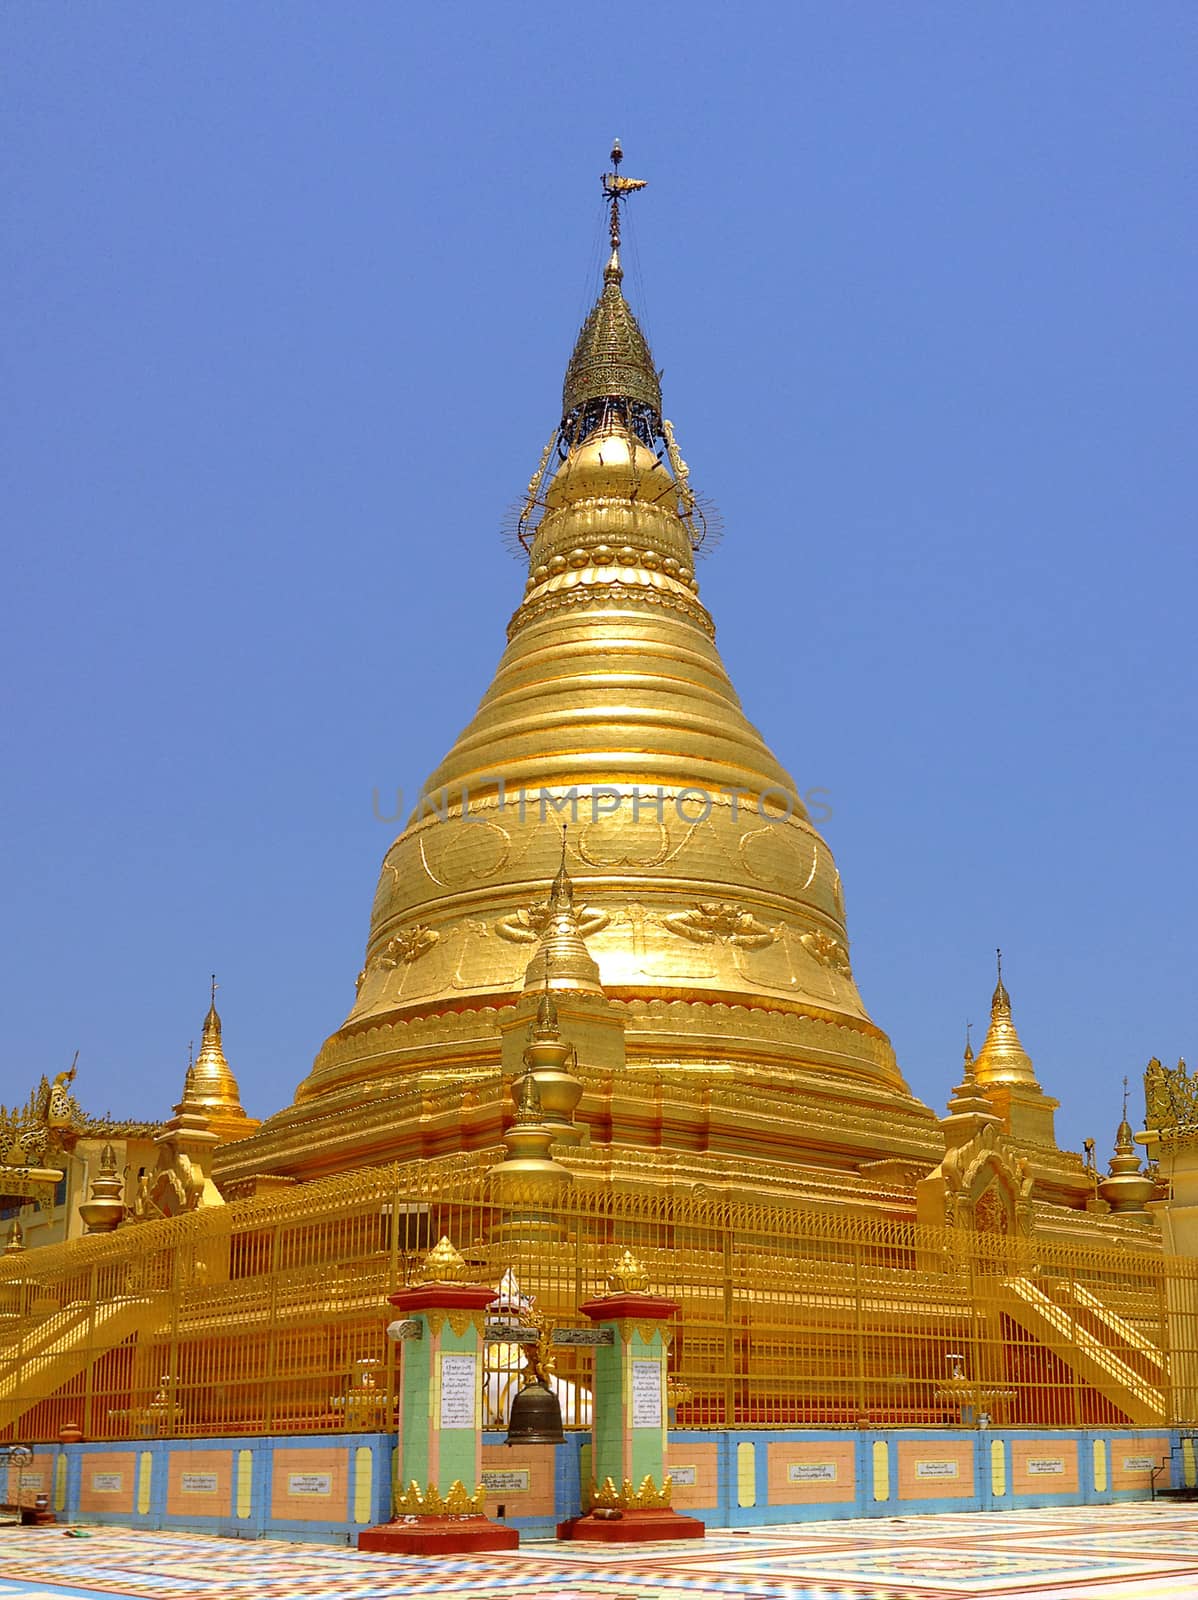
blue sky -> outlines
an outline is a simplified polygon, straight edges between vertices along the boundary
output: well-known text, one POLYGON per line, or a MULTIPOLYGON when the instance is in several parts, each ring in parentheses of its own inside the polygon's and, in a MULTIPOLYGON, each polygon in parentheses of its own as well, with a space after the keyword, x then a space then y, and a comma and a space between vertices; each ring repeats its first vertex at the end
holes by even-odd
POLYGON ((0 536, 4 542, 3 1101, 82 1051, 78 1091, 92 1110, 168 1115, 217 969, 229 1056, 256 1115, 282 1105, 352 1001, 379 861, 394 830, 374 819, 371 792, 415 791, 488 685, 523 578, 498 534, 556 419, 562 368, 598 281, 603 223, 597 179, 614 133, 649 188, 635 203, 626 288, 648 331, 693 480, 722 508, 727 534, 700 572, 723 654, 748 712, 803 788, 826 788, 860 988, 916 1091, 938 1106, 957 1076, 965 1020, 984 1025, 999 943, 1022 1034, 1073 1147, 1091 1133, 1108 1154, 1123 1074, 1195 1048, 1195 337, 1198 12, 1190 4, 689 4, 638 9, 376 3, 24 4, 0 16, 0 159, 9 212, 1 295, 8 407, 0 460, 0 536))

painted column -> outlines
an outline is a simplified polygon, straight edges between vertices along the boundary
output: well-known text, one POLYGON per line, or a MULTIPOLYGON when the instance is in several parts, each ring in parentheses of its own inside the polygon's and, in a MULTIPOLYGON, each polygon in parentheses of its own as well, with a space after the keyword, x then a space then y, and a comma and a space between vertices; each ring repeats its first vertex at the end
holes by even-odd
POLYGON ((629 1542, 705 1536, 702 1521, 676 1513, 670 1505, 671 1486, 666 1467, 668 1435, 667 1382, 668 1322, 680 1309, 675 1301, 649 1293, 647 1275, 627 1250, 608 1279, 611 1292, 585 1302, 580 1308, 609 1338, 595 1347, 592 1459, 593 1484, 581 1486, 586 1514, 558 1526, 560 1538, 629 1542))
POLYGON ((400 1344, 398 1453, 395 1515, 392 1522, 364 1530, 357 1540, 359 1549, 397 1553, 453 1553, 515 1547, 519 1542, 518 1531, 486 1519, 481 1466, 484 1314, 496 1293, 491 1285, 465 1282, 467 1265, 445 1237, 425 1260, 426 1281, 389 1296, 399 1318, 387 1330, 400 1344))

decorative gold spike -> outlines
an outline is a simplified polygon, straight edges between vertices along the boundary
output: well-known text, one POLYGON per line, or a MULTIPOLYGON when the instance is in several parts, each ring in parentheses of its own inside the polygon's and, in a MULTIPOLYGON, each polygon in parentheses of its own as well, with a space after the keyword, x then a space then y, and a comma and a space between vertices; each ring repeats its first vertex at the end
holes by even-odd
POLYGON ((426 1256, 423 1265, 424 1276, 420 1281, 426 1283, 432 1282, 457 1283, 466 1281, 468 1274, 467 1263, 445 1234, 426 1256))
POLYGON ((607 1276, 608 1287, 614 1293, 647 1293, 649 1288, 649 1275, 629 1249, 625 1250, 607 1276))
POLYGON ((620 1494, 611 1476, 607 1476, 601 1486, 592 1493, 592 1504, 597 1507, 610 1508, 620 1507, 620 1494))
POLYGON ((445 1503, 445 1509, 448 1514, 458 1516, 471 1514, 472 1508, 472 1501, 462 1481, 458 1479, 452 1482, 445 1503))

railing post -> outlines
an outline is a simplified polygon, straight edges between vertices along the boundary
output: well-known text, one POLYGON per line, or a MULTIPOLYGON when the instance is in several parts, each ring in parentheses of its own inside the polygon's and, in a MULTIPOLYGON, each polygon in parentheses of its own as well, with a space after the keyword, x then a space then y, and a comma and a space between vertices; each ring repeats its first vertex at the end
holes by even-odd
POLYGON ((862 1246, 860 1240, 854 1240, 853 1251, 855 1383, 857 1422, 860 1426, 867 1417, 867 1399, 864 1352, 864 1318, 862 1272, 862 1246))
POLYGON ((94 1263, 88 1271, 88 1351, 90 1358, 86 1363, 83 1414, 84 1438, 93 1439, 97 1436, 94 1424, 94 1386, 97 1291, 97 1270, 94 1263))

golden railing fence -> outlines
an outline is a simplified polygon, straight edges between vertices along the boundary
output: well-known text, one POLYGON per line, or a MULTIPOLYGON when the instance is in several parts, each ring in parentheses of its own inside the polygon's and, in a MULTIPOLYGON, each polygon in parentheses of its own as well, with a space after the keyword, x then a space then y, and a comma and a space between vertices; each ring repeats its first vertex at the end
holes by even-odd
MULTIPOLYGON (((0 1439, 49 1440, 76 1425, 87 1439, 367 1431, 393 1426, 397 1352, 385 1335, 389 1293, 412 1278, 430 1247, 447 1234, 481 1281, 503 1284, 510 1311, 534 1304, 554 1328, 589 1326, 578 1306, 605 1289, 606 1274, 625 1247, 647 1268, 653 1289, 679 1301, 670 1364, 680 1427, 971 1426, 983 1412, 999 1427, 1134 1426, 1195 1422, 1198 1399, 1198 1263, 1141 1249, 937 1230, 852 1212, 777 1203, 744 1204, 704 1192, 631 1192, 583 1177, 549 1199, 498 1192, 479 1160, 459 1157, 415 1166, 379 1167, 0 1260, 0 1439)), ((568 1427, 590 1422, 590 1351, 564 1344, 555 1350, 568 1427)), ((489 1345, 488 1412, 501 1425, 522 1364, 516 1344, 489 1345)))

